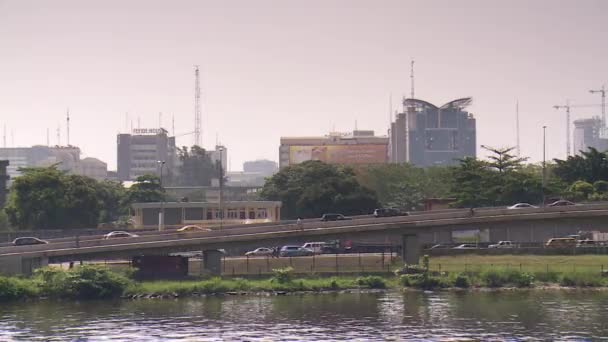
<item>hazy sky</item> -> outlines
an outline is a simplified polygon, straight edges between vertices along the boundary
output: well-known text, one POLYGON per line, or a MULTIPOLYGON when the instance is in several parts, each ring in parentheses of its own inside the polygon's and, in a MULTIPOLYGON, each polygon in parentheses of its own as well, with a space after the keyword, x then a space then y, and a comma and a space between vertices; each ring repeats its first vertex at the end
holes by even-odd
MULTIPOLYGON (((57 144, 56 129, 61 124, 61 144, 65 144, 65 111, 71 109, 71 143, 80 147, 85 155, 100 158, 113 170, 116 164, 116 133, 125 131, 125 112, 136 127, 139 116, 142 128, 158 127, 158 112, 162 112, 163 126, 171 130, 171 118, 174 114, 177 135, 193 131, 194 64, 201 65, 204 146, 209 149, 218 139, 228 147, 231 170, 241 170, 243 161, 261 158, 277 160, 280 136, 324 135, 331 129, 351 131, 357 119, 359 129, 372 129, 386 135, 389 116, 389 94, 395 107, 409 90, 409 59, 415 58, 416 97, 440 105, 457 97, 472 96, 475 102, 469 109, 477 118, 478 145, 506 146, 515 145, 515 101, 519 98, 522 153, 538 161, 542 156, 542 125, 547 125, 547 152, 549 157, 565 157, 565 112, 551 108, 570 99, 573 105, 600 103, 600 96, 587 92, 608 82, 608 1, 454 1, 309 1, 147 1, 44 1, 0 0, 0 125, 7 125, 7 145, 21 146, 46 143, 46 130, 50 127, 52 144, 57 144)), ((572 109, 572 119, 600 114, 600 108, 572 109)), ((192 134, 178 137, 179 145, 192 145, 192 134)))

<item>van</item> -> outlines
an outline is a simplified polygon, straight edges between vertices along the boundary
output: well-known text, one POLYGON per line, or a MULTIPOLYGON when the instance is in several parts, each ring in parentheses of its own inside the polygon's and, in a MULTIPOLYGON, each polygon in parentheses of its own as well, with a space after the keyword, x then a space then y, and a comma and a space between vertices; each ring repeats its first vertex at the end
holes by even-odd
POLYGON ((301 247, 304 248, 309 249, 313 251, 316 254, 322 254, 323 252, 323 250, 326 244, 325 242, 307 242, 301 247))
POLYGON ((564 238, 552 238, 548 240, 545 246, 547 247, 554 248, 569 248, 576 247, 576 239, 571 237, 568 237, 564 238))
POLYGON ((328 221, 333 221, 350 220, 350 218, 343 216, 345 215, 334 213, 325 213, 327 214, 323 214, 321 218, 321 221, 325 222, 328 221))

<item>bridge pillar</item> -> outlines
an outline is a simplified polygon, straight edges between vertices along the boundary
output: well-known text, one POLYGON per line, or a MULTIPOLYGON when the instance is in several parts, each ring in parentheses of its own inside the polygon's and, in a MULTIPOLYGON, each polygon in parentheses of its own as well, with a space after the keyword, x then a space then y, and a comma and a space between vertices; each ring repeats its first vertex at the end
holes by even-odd
POLYGON ((21 263, 21 274, 26 275, 31 275, 35 269, 48 266, 48 257, 34 257, 32 258, 22 258, 21 263))
POLYGON ((418 236, 415 234, 410 234, 406 235, 403 235, 402 240, 402 258, 405 263, 410 265, 419 263, 420 251, 420 247, 418 241, 418 236))
POLYGON ((217 250, 203 250, 203 269, 212 275, 221 275, 222 257, 223 254, 217 250))

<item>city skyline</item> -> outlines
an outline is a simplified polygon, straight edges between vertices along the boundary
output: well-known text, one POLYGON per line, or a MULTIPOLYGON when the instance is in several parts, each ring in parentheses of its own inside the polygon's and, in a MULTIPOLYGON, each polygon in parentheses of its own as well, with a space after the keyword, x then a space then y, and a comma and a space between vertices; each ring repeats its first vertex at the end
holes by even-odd
MULTIPOLYGON (((410 94, 410 59, 415 59, 416 97, 437 104, 453 98, 471 96, 475 100, 468 110, 477 118, 477 145, 515 146, 515 103, 519 102, 522 154, 535 162, 541 160, 542 125, 547 125, 547 158, 565 158, 565 112, 553 109, 553 105, 600 104, 600 97, 588 91, 600 88, 608 79, 608 66, 601 62, 608 48, 598 42, 606 29, 603 20, 608 4, 601 1, 523 1, 489 4, 485 1, 466 1, 456 4, 446 1, 415 2, 321 1, 302 4, 268 1, 236 1, 219 5, 208 2, 180 1, 175 3, 123 2, 111 1, 83 4, 74 0, 45 3, 0 0, 0 37, 4 50, 0 58, 0 130, 6 125, 10 147, 13 133, 16 146, 46 145, 48 128, 53 146, 58 124, 65 145, 65 114, 70 109, 70 143, 80 147, 84 154, 106 161, 109 169, 116 169, 116 135, 141 120, 141 128, 156 128, 162 111, 163 126, 172 133, 172 118, 174 114, 178 146, 192 145, 193 135, 180 135, 194 131, 194 65, 200 65, 204 147, 211 150, 217 140, 230 149, 231 170, 239 170, 244 161, 263 158, 277 161, 280 136, 319 136, 333 130, 352 131, 355 125, 385 135, 389 126, 389 95, 396 111, 402 98, 410 94)), ((600 115, 600 108, 572 109, 572 120, 600 115)))

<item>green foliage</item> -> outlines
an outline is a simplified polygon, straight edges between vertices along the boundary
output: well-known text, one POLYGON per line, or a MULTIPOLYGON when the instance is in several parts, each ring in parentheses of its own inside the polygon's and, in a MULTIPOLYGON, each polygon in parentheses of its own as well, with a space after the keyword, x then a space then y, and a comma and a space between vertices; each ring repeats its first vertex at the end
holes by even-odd
POLYGON ((471 286, 471 282, 469 278, 466 274, 462 273, 457 273, 452 280, 452 284, 453 283, 455 287, 462 288, 468 288, 471 286))
POLYGON ((412 287, 421 289, 428 290, 439 288, 446 288, 450 287, 450 283, 447 279, 440 277, 434 276, 430 276, 423 274, 405 274, 400 276, 399 281, 402 286, 408 287, 412 287))
POLYGON ((570 273, 563 274, 560 280, 560 285, 568 287, 598 287, 603 285, 603 281, 602 277, 598 274, 581 273, 575 272, 570 273))
POLYGON ((481 273, 480 276, 481 279, 484 284, 489 287, 501 287, 507 285, 513 285, 519 287, 530 287, 534 280, 534 275, 525 272, 521 272, 514 270, 490 270, 481 273))
POLYGON ((423 209, 423 200, 427 198, 437 198, 449 196, 450 185, 452 181, 450 169, 445 167, 438 167, 420 168, 406 163, 404 164, 394 164, 374 165, 362 167, 357 167, 356 172, 357 178, 362 185, 376 192, 379 201, 383 206, 390 207, 400 208, 404 210, 423 209))
POLYGON ((366 287, 374 289, 382 289, 386 288, 386 283, 384 279, 384 278, 377 276, 366 276, 364 277, 360 277, 356 280, 358 285, 364 287, 366 287))
MULTIPOLYGON (((457 199, 454 204, 459 207, 474 207, 508 205, 519 202, 538 203, 541 199, 541 175, 537 169, 530 167, 525 167, 522 163, 526 158, 517 158, 511 154, 513 148, 498 149, 486 148, 493 154, 488 157, 490 161, 484 161, 473 158, 465 158, 461 160, 460 165, 451 169, 454 180, 452 188, 452 196, 457 199)), ((551 195, 550 189, 545 189, 547 195, 551 195)))
MULTIPOLYGON (((181 162, 178 174, 173 176, 172 183, 176 185, 187 186, 207 186, 211 185, 211 179, 216 178, 221 174, 219 171, 219 165, 214 165, 207 152, 201 147, 195 145, 190 148, 190 150, 185 146, 178 148, 178 156, 181 162)), ((225 164, 222 168, 226 168, 225 164)))
POLYGON ((26 279, 22 279, 11 277, 6 277, 0 276, 0 302, 5 301, 22 299, 36 296, 38 293, 37 289, 34 283, 26 279))
POLYGON ((293 267, 286 267, 284 268, 273 269, 273 280, 281 284, 292 282, 294 271, 293 267))
POLYGON ((578 180, 580 181, 578 181, 574 182, 569 188, 569 192, 572 193, 576 200, 584 200, 588 198, 594 191, 594 189, 593 185, 587 182, 578 180))
POLYGON ((112 272, 105 267, 85 265, 66 271, 56 268, 49 267, 40 269, 35 272, 35 279, 38 284, 42 294, 55 297, 63 297, 77 299, 99 299, 116 297, 122 295, 129 285, 131 285, 131 281, 122 275, 112 272))
MULTIPOLYGON (((54 166, 44 168, 32 168, 22 169, 22 175, 14 179, 5 210, 11 225, 20 229, 32 229, 43 228, 56 229, 92 227, 97 227, 103 209, 112 208, 112 203, 116 203, 116 197, 99 194, 106 189, 93 179, 77 175, 68 175, 58 169, 54 166)), ((107 216, 112 215, 108 212, 107 216)))
POLYGON ((594 181, 593 186, 595 192, 600 193, 604 193, 608 192, 608 181, 603 180, 599 180, 595 182, 594 181))
POLYGON ((551 272, 535 272, 534 275, 535 280, 542 283, 558 283, 560 278, 560 274, 559 273, 550 271, 551 272))
POLYGON ((605 152, 600 152, 594 148, 590 147, 588 151, 584 151, 579 155, 570 156, 565 160, 555 159, 556 165, 554 172, 556 175, 569 184, 581 180, 589 183, 593 183, 600 180, 608 181, 608 158, 605 152))
POLYGON ((368 214, 378 205, 375 193, 359 184, 352 168, 326 164, 319 161, 308 161, 303 163, 286 167, 267 180, 260 194, 261 199, 282 201, 283 205, 281 211, 283 218, 310 217, 318 217, 327 212, 336 212, 348 215, 359 214, 368 214))
POLYGON ((4 210, 2 209, 0 209, 0 231, 4 231, 9 230, 12 228, 9 222, 8 217, 4 210))
POLYGON ((126 196, 124 200, 124 205, 127 206, 133 203, 160 202, 166 199, 163 188, 161 186, 159 177, 152 175, 144 175, 137 178, 135 182, 126 192, 126 196))

